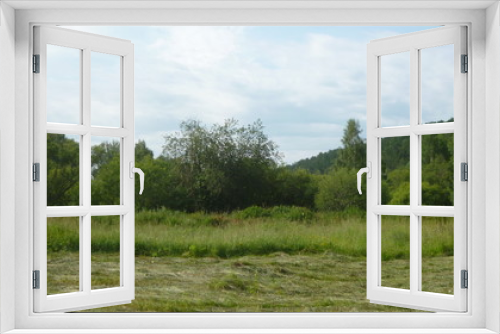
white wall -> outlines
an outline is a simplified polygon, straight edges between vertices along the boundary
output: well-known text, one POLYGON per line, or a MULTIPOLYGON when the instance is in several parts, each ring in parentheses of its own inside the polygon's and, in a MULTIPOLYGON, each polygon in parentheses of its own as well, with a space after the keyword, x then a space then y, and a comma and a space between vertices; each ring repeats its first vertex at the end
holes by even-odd
POLYGON ((0 277, 0 287, 2 294, 0 301, 0 333, 14 328, 14 260, 12 256, 14 249, 14 237, 15 207, 14 203, 15 185, 14 179, 15 167, 15 151, 14 147, 15 133, 15 107, 14 103, 15 87, 15 12, 10 6, 0 2, 0 121, 0 236, 0 260, 2 268, 7 268, 0 277))
MULTIPOLYGON (((500 25, 499 4, 497 3, 487 8, 486 23, 486 66, 487 70, 486 75, 486 136, 489 140, 485 143, 486 155, 486 161, 485 170, 488 180, 486 184, 486 218, 490 221, 486 225, 486 235, 495 235, 497 240, 500 235, 500 209, 499 205, 500 201, 500 177, 498 170, 500 163, 500 84, 500 25)), ((493 300, 500 300, 500 286, 495 282, 499 282, 500 274, 500 264, 497 260, 496 266, 487 266, 485 278, 488 288, 488 292, 486 295, 486 304, 491 306, 486 309, 486 327, 496 332, 500 332, 500 324, 494 319, 494 315, 500 312, 498 307, 491 307, 499 303, 493 303, 493 300)), ((486 256, 490 256, 498 259, 500 252, 500 245, 496 242, 488 242, 487 238, 486 247, 486 256)))
MULTIPOLYGON (((29 284, 32 267, 27 259, 30 252, 30 183, 30 120, 29 89, 30 39, 29 22, 128 23, 154 22, 181 24, 200 23, 239 22, 243 24, 265 24, 269 22, 287 23, 334 22, 340 24, 356 22, 375 24, 382 22, 404 23, 409 22, 473 22, 472 34, 473 48, 472 74, 474 87, 472 123, 469 127, 473 140, 470 177, 474 179, 474 188, 471 194, 473 204, 471 217, 475 227, 472 236, 474 247, 469 253, 472 257, 471 280, 484 282, 484 235, 491 241, 486 245, 498 262, 498 240, 500 209, 500 178, 498 174, 499 152, 499 101, 488 102, 488 116, 491 120, 485 117, 485 74, 484 31, 487 27, 490 33, 489 46, 496 50, 498 42, 498 7, 490 7, 488 22, 482 10, 465 11, 449 10, 429 10, 396 11, 369 10, 361 11, 323 10, 319 11, 303 10, 236 11, 216 10, 208 12, 201 10, 157 10, 153 11, 135 10, 42 10, 18 10, 16 17, 16 53, 17 65, 15 135, 13 128, 13 110, 4 117, 3 106, 10 105, 13 94, 13 80, 1 79, 7 91, 0 86, 0 131, 7 128, 9 136, 2 132, 2 140, 6 135, 8 144, 16 143, 16 194, 13 189, 14 170, 12 164, 14 153, 11 146, 6 152, 3 147, 0 159, 4 163, 3 154, 7 155, 8 165, 4 168, 0 164, 1 183, 2 209, 12 210, 12 197, 16 196, 16 230, 17 234, 16 267, 12 263, 8 273, 18 273, 16 308, 18 308, 16 324, 21 328, 34 328, 38 326, 66 328, 90 326, 96 328, 132 328, 142 319, 153 328, 165 327, 165 319, 160 317, 132 317, 128 315, 118 317, 112 322, 106 322, 106 317, 87 316, 78 318, 53 316, 49 317, 28 317, 27 310, 31 309, 30 299, 31 291, 25 288, 29 284), (485 184, 489 200, 488 231, 484 230, 485 220, 485 184), (494 177, 485 182, 486 155, 489 168, 494 177), (485 144, 485 127, 489 133, 495 136, 485 144)), ((327 315, 312 317, 306 321, 303 316, 275 315, 273 324, 276 328, 313 326, 319 328, 356 325, 360 328, 392 326, 400 327, 403 322, 416 317, 398 317, 399 323, 394 322, 393 315, 366 316, 362 322, 348 315, 333 318, 327 315)), ((215 315, 211 317, 172 315, 168 321, 170 327, 194 326, 198 328, 228 328, 269 326, 268 317, 259 318, 236 315, 229 317, 215 315)), ((488 305, 497 305, 487 310, 490 329, 498 328, 498 313, 499 287, 495 286, 485 294, 483 283, 473 291, 469 290, 474 314, 473 324, 468 317, 457 317, 452 327, 484 327, 485 295, 489 297, 488 305)), ((491 97, 499 93, 499 81, 498 69, 499 65, 494 65, 488 72, 489 83, 493 84, 488 91, 491 97)), ((0 221, 2 230, 13 236, 12 226, 14 212, 0 221)), ((440 316, 426 319, 423 327, 437 327, 450 320, 440 316)), ((14 305, 4 303, 1 307, 1 316, 9 320, 2 328, 13 323, 10 316, 14 305)), ((12 241, 1 239, 0 261, 10 260, 7 251, 12 241)), ((498 284, 499 266, 493 266, 488 272, 490 285, 498 284)), ((11 70, 13 64, 2 60, 0 50, 0 69, 11 70)), ((488 56, 492 65, 499 61, 498 51, 495 56, 488 56)), ((0 283, 3 288, 12 283, 10 276, 0 283)), ((0 49, 5 44, 1 38, 0 49)), ((10 295, 13 289, 6 289, 10 295)), ((8 47, 12 47, 10 39, 8 47)), ((2 24, 7 21, 2 18, 2 24)))

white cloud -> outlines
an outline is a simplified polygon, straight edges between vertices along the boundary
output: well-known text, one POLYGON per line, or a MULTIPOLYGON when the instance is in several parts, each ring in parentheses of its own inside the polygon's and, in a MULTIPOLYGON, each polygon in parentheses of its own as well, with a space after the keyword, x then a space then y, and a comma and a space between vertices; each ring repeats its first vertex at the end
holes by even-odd
MULTIPOLYGON (((147 144, 159 155, 163 141, 163 133, 177 130, 180 122, 191 117, 205 123, 219 123, 228 118, 236 118, 243 124, 249 124, 259 118, 263 120, 266 133, 280 146, 288 162, 339 147, 343 127, 349 118, 359 119, 363 128, 366 117, 366 45, 371 39, 398 34, 405 29, 384 27, 356 29, 329 27, 318 29, 311 27, 294 27, 293 36, 286 31, 287 27, 86 27, 81 30, 132 40, 135 45, 136 136, 146 140, 147 144)), ((398 99, 385 114, 398 118, 401 112, 398 108, 398 99)), ((402 95, 400 85, 394 84, 392 96, 402 95)), ((388 67, 394 77, 401 74, 393 67, 388 67)))
POLYGON ((238 49, 239 37, 243 31, 243 27, 210 27, 197 26, 193 27, 172 27, 168 29, 168 36, 159 36, 153 44, 149 48, 153 55, 159 60, 175 63, 194 72, 202 69, 213 68, 219 66, 234 54, 238 49))

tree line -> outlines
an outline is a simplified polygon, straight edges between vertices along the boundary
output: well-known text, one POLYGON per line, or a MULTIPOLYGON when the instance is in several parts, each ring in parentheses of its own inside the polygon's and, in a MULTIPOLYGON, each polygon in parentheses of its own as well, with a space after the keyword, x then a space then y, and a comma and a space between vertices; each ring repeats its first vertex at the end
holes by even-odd
MULTIPOLYGON (((278 146, 264 133, 264 126, 260 120, 248 125, 241 125, 233 118, 222 123, 208 126, 194 120, 182 121, 179 133, 165 136, 162 155, 156 157, 145 141, 139 141, 135 148, 135 164, 146 173, 145 193, 136 196, 136 209, 141 210, 155 210, 163 208, 187 212, 227 212, 254 206, 268 207, 277 206, 297 206, 330 211, 365 210, 366 202, 365 191, 359 196, 356 186, 356 172, 366 165, 366 140, 361 137, 361 128, 358 121, 350 119, 345 126, 342 141, 342 147, 299 162, 290 166, 284 165, 278 146)), ((453 134, 422 136, 422 200, 424 205, 453 205, 453 134)), ((47 205, 79 205, 79 144, 65 135, 49 134, 47 138, 48 179, 47 196, 47 205)), ((409 138, 405 137, 382 138, 382 204, 409 204, 409 138)), ((116 140, 93 145, 91 150, 92 174, 92 205, 119 205, 120 193, 120 143, 116 140)))

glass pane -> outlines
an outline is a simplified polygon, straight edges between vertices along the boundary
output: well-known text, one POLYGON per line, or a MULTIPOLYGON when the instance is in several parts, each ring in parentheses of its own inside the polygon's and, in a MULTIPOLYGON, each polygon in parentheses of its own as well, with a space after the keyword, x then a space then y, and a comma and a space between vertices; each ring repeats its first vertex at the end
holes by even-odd
POLYGON ((92 136, 91 162, 92 164, 91 171, 92 175, 91 190, 91 205, 120 205, 120 140, 117 138, 92 136))
POLYGON ((80 167, 79 163, 80 155, 80 136, 74 135, 52 134, 47 134, 47 206, 80 206, 79 193, 80 167))
POLYGON ((421 72, 421 103, 422 123, 453 122, 454 112, 454 45, 448 45, 425 49, 420 50, 421 72))
POLYGON ((381 216, 381 286, 388 287, 406 289, 410 289, 410 218, 406 216, 381 216))
POLYGON ((79 280, 79 247, 80 221, 80 217, 59 217, 55 218, 47 218, 47 294, 56 294, 80 291, 79 280))
POLYGON ((422 239, 422 291, 450 294, 453 294, 454 284, 454 218, 450 217, 421 217, 422 239))
POLYGON ((47 99, 46 103, 47 111, 47 122, 78 124, 80 123, 81 98, 80 89, 80 78, 81 68, 80 64, 81 50, 53 45, 47 45, 47 99))
POLYGON ((422 205, 454 206, 454 172, 453 168, 454 162, 454 135, 452 134, 444 134, 426 135, 422 136, 422 205))
POLYGON ((120 216, 104 216, 100 217, 91 217, 91 250, 92 254, 91 259, 92 264, 91 281, 92 290, 98 289, 116 287, 120 287, 120 216))
POLYGON ((120 113, 121 107, 121 56, 92 52, 91 55, 91 124, 95 126, 120 127, 121 123, 120 113))
POLYGON ((408 135, 404 137, 399 137, 381 138, 381 145, 382 156, 381 167, 381 174, 382 196, 381 201, 382 205, 410 205, 410 139, 408 135))
POLYGON ((410 109, 409 105, 410 87, 410 56, 409 52, 405 52, 396 54, 381 56, 380 82, 381 106, 381 127, 400 126, 410 125, 410 109))

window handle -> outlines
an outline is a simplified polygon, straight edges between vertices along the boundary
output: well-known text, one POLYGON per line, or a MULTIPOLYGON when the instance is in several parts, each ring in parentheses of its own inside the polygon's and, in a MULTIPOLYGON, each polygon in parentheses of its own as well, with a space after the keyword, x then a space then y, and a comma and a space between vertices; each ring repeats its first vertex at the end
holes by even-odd
POLYGON ((140 189, 139 194, 142 195, 144 188, 144 181, 145 175, 143 171, 139 168, 135 168, 134 166, 134 162, 130 162, 129 165, 130 171, 129 175, 132 180, 134 177, 134 173, 135 173, 139 174, 140 180, 140 189))
POLYGON ((362 194, 361 185, 361 178, 363 173, 367 173, 367 178, 371 178, 371 162, 368 162, 367 164, 368 166, 359 170, 357 173, 357 187, 359 194, 362 194))

